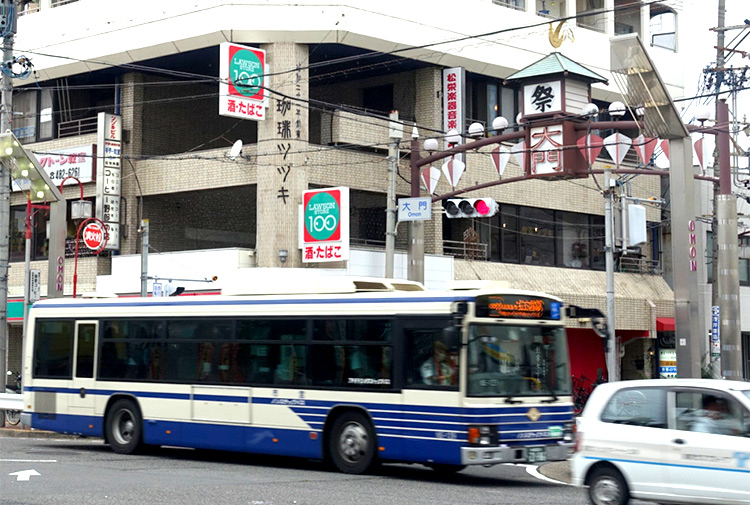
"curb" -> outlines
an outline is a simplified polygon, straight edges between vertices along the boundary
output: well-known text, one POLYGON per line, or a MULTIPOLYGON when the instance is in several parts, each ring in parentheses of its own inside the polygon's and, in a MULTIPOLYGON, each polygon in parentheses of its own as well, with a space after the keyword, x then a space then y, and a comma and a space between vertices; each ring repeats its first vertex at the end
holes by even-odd
POLYGON ((539 473, 550 479, 552 479, 563 483, 570 484, 572 483, 571 469, 570 460, 554 462, 547 463, 538 467, 539 473))
POLYGON ((76 435, 71 435, 41 430, 36 430, 28 428, 12 428, 7 426, 3 428, 0 428, 0 438, 33 438, 56 439, 80 439, 87 438, 76 435))

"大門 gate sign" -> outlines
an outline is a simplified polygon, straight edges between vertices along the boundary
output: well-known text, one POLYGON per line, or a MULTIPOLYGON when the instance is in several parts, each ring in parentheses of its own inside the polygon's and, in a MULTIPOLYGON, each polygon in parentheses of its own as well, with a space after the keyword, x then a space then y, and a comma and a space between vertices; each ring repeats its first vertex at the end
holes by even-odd
POLYGON ((349 260, 349 187, 336 187, 303 192, 303 203, 300 227, 302 242, 302 262, 325 262, 349 260))
POLYGON ((265 120, 265 105, 267 81, 265 64, 266 58, 265 50, 226 42, 220 45, 220 64, 219 115, 255 120, 265 120))

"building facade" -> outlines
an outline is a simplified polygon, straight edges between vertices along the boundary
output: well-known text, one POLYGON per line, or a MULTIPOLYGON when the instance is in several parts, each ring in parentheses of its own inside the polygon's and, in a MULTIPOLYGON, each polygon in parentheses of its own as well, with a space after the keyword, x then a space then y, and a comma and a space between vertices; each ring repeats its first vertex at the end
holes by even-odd
MULTIPOLYGON (((557 50, 605 79, 592 84, 589 99, 603 111, 598 119, 608 121, 607 106, 622 97, 610 77, 610 36, 638 32, 673 97, 690 94, 682 69, 691 44, 681 29, 684 12, 667 1, 642 5, 623 0, 493 0, 359 3, 283 2, 240 2, 212 0, 144 2, 42 0, 25 4, 19 16, 14 50, 33 61, 33 78, 13 83, 13 132, 50 169, 65 171, 64 160, 97 144, 97 117, 101 112, 122 118, 118 249, 78 258, 77 291, 135 295, 142 272, 133 270, 133 258, 142 252, 143 219, 149 220, 149 255, 170 257, 147 270, 149 293, 160 280, 174 279, 190 291, 217 292, 233 268, 299 268, 353 271, 350 262, 364 261, 363 271, 376 271, 384 261, 388 181, 389 113, 395 110, 404 126, 399 151, 396 197, 410 196, 409 145, 416 127, 420 141, 445 134, 444 68, 460 68, 465 74, 465 102, 456 127, 462 135, 473 122, 490 129, 495 116, 505 116, 513 130, 523 109, 518 87, 505 79, 557 50), (299 210, 303 190, 328 187, 349 187, 352 259, 348 262, 304 263, 299 245, 299 210), (264 87, 267 96, 261 121, 219 115, 221 44, 228 42, 265 50, 264 87), (221 270, 218 281, 202 283, 221 270), (199 264, 184 259, 199 254, 199 264)), ((440 200, 433 201, 432 219, 424 223, 429 286, 452 280, 505 280, 513 287, 546 291, 582 307, 605 309, 604 205, 600 176, 559 180, 529 180, 492 186, 465 196, 493 197, 500 209, 491 219, 446 219, 440 200)), ((623 378, 658 377, 660 354, 667 374, 674 346, 674 295, 670 287, 668 207, 646 206, 648 243, 617 258, 615 278, 615 319, 623 378)), ((466 170, 454 186, 441 175, 434 196, 503 179, 519 178, 524 171, 513 156, 500 176, 488 148, 466 152, 466 170)), ((573 372, 593 378, 605 368, 602 341, 588 321, 569 320, 573 372)), ((23 298, 26 197, 21 191, 12 193, 10 296, 11 306, 23 298)), ((657 176, 616 176, 619 193, 633 198, 662 200, 665 178, 657 176)), ((48 216, 41 209, 32 215, 32 269, 39 269, 46 287, 48 216)), ((9 311, 8 369, 19 368, 22 327, 15 305, 9 311)), ((93 177, 82 184, 84 199, 103 198, 95 180, 103 177, 103 154, 92 151, 93 177)), ((77 222, 69 218, 64 293, 70 295, 77 222)), ((406 225, 397 227, 396 256, 402 259, 407 246, 406 225)), ((62 193, 70 201, 77 199, 82 187, 69 180, 62 193)), ((634 167, 638 159, 631 154, 622 165, 634 167)), ((594 167, 614 163, 604 154, 594 167)))

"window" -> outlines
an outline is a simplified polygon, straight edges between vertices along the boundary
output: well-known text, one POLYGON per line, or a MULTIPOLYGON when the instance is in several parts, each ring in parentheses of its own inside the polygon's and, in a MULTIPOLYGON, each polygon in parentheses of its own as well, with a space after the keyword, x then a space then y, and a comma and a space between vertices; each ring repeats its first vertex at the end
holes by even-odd
POLYGON ((503 6, 513 8, 517 10, 525 10, 525 0, 493 0, 494 4, 503 6))
POLYGON ((394 109, 394 98, 393 100, 394 89, 392 84, 387 84, 387 85, 365 88, 362 90, 363 108, 369 110, 388 113, 394 109))
POLYGON ((517 113, 516 94, 513 89, 502 85, 502 81, 490 81, 472 73, 469 77, 467 98, 470 115, 468 122, 480 122, 488 131, 491 127, 493 119, 498 116, 502 116, 507 119, 509 124, 514 124, 517 113))
POLYGON ((744 436, 748 427, 750 427, 750 415, 740 404, 731 398, 711 392, 701 391, 678 391, 676 395, 675 410, 676 429, 705 433, 724 435, 744 436))
POLYGON ((602 422, 660 428, 667 428, 666 413, 666 400, 667 390, 663 388, 633 388, 620 390, 611 397, 602 414, 601 418, 602 422))
POLYGON ((555 224, 554 211, 545 209, 522 207, 519 216, 520 224, 521 263, 550 266, 555 264, 555 224))
POLYGON ((650 30, 651 36, 651 46, 658 47, 674 51, 676 50, 676 13, 668 7, 657 4, 651 6, 650 30))
POLYGON ((60 378, 64 379, 72 377, 73 337, 73 321, 66 321, 38 320, 36 326, 34 356, 34 378, 60 378))
POLYGON ((13 111, 19 115, 13 118, 13 133, 24 143, 28 143, 52 139, 54 135, 54 125, 55 121, 52 90, 47 89, 43 90, 31 88, 24 88, 13 94, 13 111))
POLYGON ((83 378, 94 378, 94 361, 96 334, 97 324, 78 324, 77 329, 76 374, 76 377, 83 378))
POLYGON ((433 324, 417 325, 411 325, 403 330, 407 348, 406 379, 406 384, 410 386, 445 389, 456 389, 458 386, 459 366, 457 353, 451 351, 443 342, 443 328, 451 324, 450 320, 445 320, 443 325, 437 321, 433 324))

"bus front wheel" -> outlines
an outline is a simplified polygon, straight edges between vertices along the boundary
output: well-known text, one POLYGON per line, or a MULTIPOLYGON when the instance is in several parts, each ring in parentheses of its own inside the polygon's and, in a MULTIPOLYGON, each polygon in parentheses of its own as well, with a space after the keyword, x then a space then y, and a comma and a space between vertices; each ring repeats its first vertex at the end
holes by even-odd
POLYGON ((337 418, 333 424, 329 441, 330 456, 336 467, 342 472, 350 474, 361 474, 366 472, 375 462, 376 439, 374 435, 374 431, 367 417, 357 412, 345 412, 337 418))
POLYGON ((109 410, 105 421, 106 439, 109 443, 113 451, 120 454, 132 454, 137 452, 141 448, 142 432, 142 421, 140 413, 137 407, 133 401, 125 399, 121 399, 116 401, 109 410))

